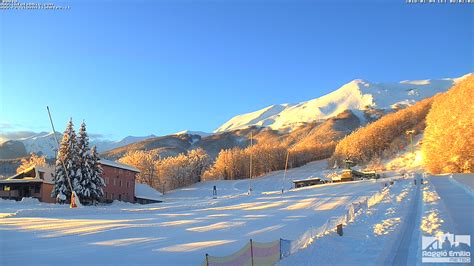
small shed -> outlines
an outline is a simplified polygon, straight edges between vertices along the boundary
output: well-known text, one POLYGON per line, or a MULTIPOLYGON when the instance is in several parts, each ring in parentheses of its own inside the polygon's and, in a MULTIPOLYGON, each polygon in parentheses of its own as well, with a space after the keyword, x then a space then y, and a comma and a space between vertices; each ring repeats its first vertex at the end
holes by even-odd
POLYGON ((142 204, 146 204, 157 203, 162 202, 162 193, 159 192, 150 186, 146 184, 139 183, 135 183, 135 202, 142 204))
POLYGON ((295 189, 296 188, 297 188, 309 186, 317 185, 326 183, 326 181, 321 179, 322 178, 307 178, 309 179, 299 180, 295 180, 293 181, 295 189))

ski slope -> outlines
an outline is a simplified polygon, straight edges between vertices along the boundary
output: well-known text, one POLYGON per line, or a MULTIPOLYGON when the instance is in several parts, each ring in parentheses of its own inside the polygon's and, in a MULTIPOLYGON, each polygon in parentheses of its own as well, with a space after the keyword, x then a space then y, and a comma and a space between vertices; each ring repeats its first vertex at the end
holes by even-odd
MULTIPOLYGON (((87 265, 94 264, 113 264, 196 265, 202 263, 205 252, 217 256, 227 255, 239 249, 252 238, 256 241, 267 242, 281 238, 296 239, 310 227, 322 225, 328 218, 345 214, 347 204, 372 195, 381 189, 381 184, 373 181, 364 181, 349 183, 329 184, 286 191, 282 196, 280 192, 283 174, 280 170, 252 181, 253 192, 251 196, 246 195, 248 188, 249 180, 207 182, 168 193, 164 196, 165 202, 160 204, 144 205, 117 203, 107 206, 70 209, 65 206, 39 203, 32 201, 19 202, 0 201, 0 241, 0 265, 34 264, 50 265, 67 263, 87 265), (218 187, 218 199, 212 199, 211 194, 214 184, 218 187)), ((323 160, 289 171, 285 184, 287 189, 292 179, 299 179, 322 174, 326 165, 323 160)))

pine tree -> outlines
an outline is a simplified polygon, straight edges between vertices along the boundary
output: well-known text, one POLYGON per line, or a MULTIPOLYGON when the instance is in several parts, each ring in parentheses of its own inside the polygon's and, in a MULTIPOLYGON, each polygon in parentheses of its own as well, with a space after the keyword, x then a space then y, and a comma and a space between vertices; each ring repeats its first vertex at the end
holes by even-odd
POLYGON ((102 177, 102 175, 103 171, 99 161, 99 157, 95 146, 93 146, 90 153, 87 157, 89 162, 88 165, 89 165, 91 170, 90 175, 91 186, 90 187, 90 198, 92 202, 96 202, 100 200, 103 196, 104 195, 103 188, 104 186, 105 188, 105 183, 102 177))
POLYGON ((79 132, 79 136, 77 141, 78 153, 78 161, 77 179, 78 184, 75 184, 76 192, 79 197, 84 203, 88 203, 90 200, 91 190, 92 168, 90 164, 89 151, 89 138, 86 131, 86 126, 84 122, 81 125, 79 132))
POLYGON ((71 118, 63 135, 57 157, 55 170, 54 177, 54 187, 52 193, 52 197, 57 198, 58 202, 64 203, 70 200, 71 194, 71 189, 67 178, 69 177, 73 187, 74 191, 76 191, 76 189, 80 189, 79 184, 77 177, 78 164, 76 136, 73 123, 71 118))

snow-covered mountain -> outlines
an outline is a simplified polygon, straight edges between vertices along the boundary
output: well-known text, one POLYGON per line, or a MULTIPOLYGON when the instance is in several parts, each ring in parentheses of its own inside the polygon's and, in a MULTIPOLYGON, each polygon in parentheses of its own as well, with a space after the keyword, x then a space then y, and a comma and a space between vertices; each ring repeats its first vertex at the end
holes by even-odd
MULTIPOLYGON (((469 74, 459 78, 449 78, 434 80, 424 80, 404 81, 392 83, 376 83, 358 79, 350 82, 344 85, 338 89, 324 96, 307 101, 295 104, 283 104, 273 105, 254 112, 240 115, 234 117, 215 130, 216 133, 224 132, 254 126, 269 127, 273 129, 277 129, 293 128, 302 124, 328 118, 333 117, 347 109, 354 111, 355 114, 362 114, 362 111, 372 108, 375 109, 394 109, 410 105, 425 98, 431 97, 437 93, 446 91, 454 84, 472 74, 469 74)), ((365 119, 361 115, 360 119, 365 119)))
MULTIPOLYGON (((0 145, 0 154, 8 147, 8 156, 0 156, 0 158, 14 158, 21 157, 33 152, 34 153, 44 155, 49 158, 54 158, 56 154, 57 146, 52 132, 42 132, 38 133, 35 133, 30 136, 22 138, 7 140, 0 145), (23 144, 24 148, 17 146, 23 144), (12 145, 16 145, 13 151, 12 145)), ((107 151, 141 141, 149 138, 156 137, 153 135, 139 137, 135 136, 129 136, 119 141, 115 141, 103 139, 90 139, 90 146, 97 146, 97 151, 102 152, 107 151)), ((62 138, 62 133, 56 132, 56 136, 60 142, 62 138)))
POLYGON ((128 136, 119 141, 115 141, 98 139, 92 139, 91 142, 91 146, 93 145, 97 146, 97 150, 100 152, 108 151, 113 149, 131 144, 142 141, 147 139, 157 137, 154 135, 149 135, 147 136, 128 136))
POLYGON ((212 133, 209 133, 201 131, 184 130, 176 133, 174 134, 176 135, 182 135, 186 134, 191 135, 197 135, 202 137, 206 137, 212 135, 212 133))
MULTIPOLYGON (((47 132, 43 132, 36 135, 29 137, 16 140, 23 143, 28 154, 34 152, 32 153, 40 154, 44 155, 49 158, 54 158, 56 153, 57 147, 54 137, 52 132, 48 133, 47 132)), ((59 141, 62 139, 62 134, 56 131, 56 135, 59 141)))

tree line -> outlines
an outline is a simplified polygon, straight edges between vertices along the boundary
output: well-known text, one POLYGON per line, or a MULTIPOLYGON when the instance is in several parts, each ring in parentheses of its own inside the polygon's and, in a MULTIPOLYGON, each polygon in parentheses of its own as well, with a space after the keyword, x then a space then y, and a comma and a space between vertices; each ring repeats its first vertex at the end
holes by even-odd
POLYGON ((406 146, 407 142, 403 140, 406 135, 407 131, 415 130, 414 134, 418 133, 423 129, 426 116, 434 99, 439 96, 435 96, 423 100, 411 106, 393 113, 388 114, 373 122, 364 127, 358 129, 342 139, 337 145, 333 154, 330 160, 330 164, 337 162, 338 165, 343 165, 344 159, 348 158, 357 163, 365 163, 392 155, 406 146))
POLYGON ((204 150, 200 148, 172 157, 161 158, 157 150, 143 151, 129 151, 126 155, 119 159, 119 162, 133 166, 140 170, 140 172, 137 177, 137 182, 147 184, 163 193, 170 190, 190 185, 200 181, 204 172, 211 164, 211 160, 209 156, 204 150))
POLYGON ((221 150, 212 166, 204 174, 203 178, 206 180, 212 180, 221 179, 228 180, 243 179, 251 177, 257 177, 273 171, 282 170, 286 167, 291 168, 298 167, 312 161, 324 159, 330 157, 334 149, 336 142, 322 143, 314 142, 309 145, 303 146, 296 146, 292 147, 283 142, 278 144, 272 143, 258 143, 252 146, 245 148, 234 147, 234 148, 221 150))
POLYGON ((273 171, 285 169, 287 155, 288 157, 288 168, 298 167, 311 161, 329 158, 334 150, 336 142, 322 143, 315 142, 310 145, 290 147, 284 142, 270 143, 263 141, 246 148, 235 147, 221 150, 213 162, 210 157, 204 150, 200 148, 172 157, 160 158, 158 150, 139 151, 130 151, 118 161, 122 163, 132 165, 141 171, 137 177, 137 182, 144 183, 149 185, 162 192, 190 185, 200 181, 215 180, 232 180, 249 178, 251 173, 254 178, 273 171), (250 167, 250 159, 252 162, 250 167))

